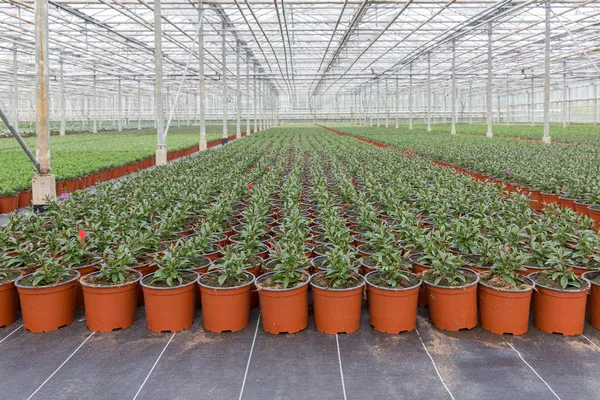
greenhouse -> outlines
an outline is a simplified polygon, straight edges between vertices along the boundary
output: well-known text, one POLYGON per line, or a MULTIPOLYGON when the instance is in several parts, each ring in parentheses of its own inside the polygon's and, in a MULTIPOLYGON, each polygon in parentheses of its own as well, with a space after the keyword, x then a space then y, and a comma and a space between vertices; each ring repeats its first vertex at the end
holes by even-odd
POLYGON ((5 0, 0 7, 0 398, 9 400, 54 399, 439 399, 598 399, 600 394, 600 1, 589 0, 5 0))

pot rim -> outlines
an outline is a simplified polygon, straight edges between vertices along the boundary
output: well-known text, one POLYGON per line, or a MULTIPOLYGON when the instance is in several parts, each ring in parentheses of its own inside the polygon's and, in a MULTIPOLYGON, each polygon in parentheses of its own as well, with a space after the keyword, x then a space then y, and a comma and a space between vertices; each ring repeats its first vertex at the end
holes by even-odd
POLYGON ((322 287, 318 285, 313 282, 313 278, 318 275, 326 273, 324 272, 326 271, 321 271, 311 275, 311 276, 309 280, 311 287, 316 287, 316 288, 328 291, 337 292, 341 292, 355 290, 364 286, 365 286, 365 280, 363 276, 357 273, 357 277, 360 278, 361 282, 359 285, 350 288, 338 289, 322 287))
POLYGON ((275 274, 275 272, 266 273, 260 276, 255 279, 255 284, 258 290, 262 290, 272 292, 282 292, 291 291, 305 286, 310 283, 311 275, 304 271, 298 270, 298 272, 302 272, 307 278, 303 283, 290 288, 282 289, 271 288, 263 286, 260 286, 259 282, 267 277, 271 276, 275 274))
POLYGON ((109 289, 114 288, 118 288, 134 284, 140 281, 143 277, 141 273, 137 270, 130 268, 126 268, 126 270, 136 273, 138 276, 134 281, 130 281, 125 283, 123 283, 116 285, 92 285, 84 281, 85 277, 98 275, 101 271, 93 272, 85 276, 79 278, 79 282, 82 286, 94 288, 107 288, 109 289))
POLYGON ((583 279, 581 280, 587 283, 587 287, 583 288, 575 289, 560 289, 554 288, 538 283, 534 280, 534 275, 540 274, 538 273, 540 272, 535 272, 528 275, 526 276, 529 278, 534 282, 535 286, 538 286, 552 291, 564 293, 575 293, 586 292, 589 290, 590 286, 589 282, 587 280, 583 279))
POLYGON ((379 286, 372 283, 368 280, 369 276, 380 273, 379 269, 368 273, 364 276, 364 280, 365 280, 367 286, 370 286, 378 289, 396 292, 406 291, 411 290, 420 286, 423 284, 423 279, 421 278, 417 275, 413 273, 408 273, 415 276, 419 279, 419 283, 410 287, 391 288, 379 286))
POLYGON ((247 271, 243 271, 247 276, 251 277, 251 280, 243 285, 230 287, 219 287, 211 286, 204 284, 200 281, 201 278, 206 275, 213 274, 218 271, 213 270, 200 275, 199 276, 196 282, 197 282, 199 286, 209 289, 222 290, 233 290, 243 288, 252 284, 253 284, 256 278, 254 275, 247 271))
POLYGON ((171 290, 186 287, 195 283, 198 281, 199 274, 193 271, 189 270, 186 269, 181 271, 189 274, 193 274, 196 275, 196 279, 190 282, 181 285, 170 287, 159 287, 151 286, 143 282, 150 277, 154 276, 155 273, 152 273, 145 276, 140 279, 140 285, 143 287, 151 289, 162 290, 171 290))
POLYGON ((21 274, 16 278, 11 280, 3 281, 5 282, 0 282, 0 287, 9 284, 13 284, 22 276, 23 269, 24 269, 28 268, 26 267, 22 268, 6 268, 0 269, 0 271, 4 271, 8 270, 15 271, 19 271, 21 274))
POLYGON ((74 277, 67 281, 47 286, 30 286, 22 285, 21 282, 24 278, 28 277, 33 275, 34 273, 27 274, 20 277, 16 280, 14 281, 15 285, 18 288, 31 289, 46 289, 53 288, 70 283, 74 281, 78 280, 81 274, 76 270, 72 269, 67 270, 76 274, 74 277))
POLYGON ((593 285, 600 286, 600 283, 597 283, 592 281, 585 276, 586 274, 591 273, 600 273, 600 269, 595 269, 597 270, 590 270, 583 273, 582 272, 581 278, 587 282, 590 286, 590 287, 593 285))
POLYGON ((509 289, 511 290, 499 288, 488 284, 480 280, 479 283, 481 285, 491 289, 497 291, 505 293, 524 293, 528 291, 532 291, 534 289, 535 285, 535 284, 532 279, 531 280, 528 276, 522 277, 530 282, 530 286, 528 288, 522 289, 509 289))
POLYGON ((459 268, 459 271, 464 271, 469 273, 475 275, 475 281, 470 283, 458 286, 445 286, 437 285, 424 279, 423 280, 424 283, 431 286, 438 288, 445 289, 452 289, 450 290, 459 289, 464 289, 473 286, 477 285, 479 282, 479 276, 476 272, 466 268, 459 268))

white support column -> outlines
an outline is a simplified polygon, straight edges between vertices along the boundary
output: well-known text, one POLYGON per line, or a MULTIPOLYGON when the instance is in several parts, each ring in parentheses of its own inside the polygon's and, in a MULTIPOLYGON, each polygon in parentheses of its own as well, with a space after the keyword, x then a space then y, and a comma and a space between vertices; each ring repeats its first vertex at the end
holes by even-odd
POLYGON ((64 76, 64 63, 61 55, 60 62, 60 116, 61 120, 60 125, 60 135, 63 136, 66 134, 66 99, 65 95, 64 76))
POLYGON ((409 115, 409 130, 413 130, 413 105, 414 101, 413 96, 413 83, 412 64, 412 60, 409 66, 409 93, 408 97, 409 115))
POLYGON ((253 105, 252 103, 254 118, 254 124, 253 133, 254 133, 258 132, 259 126, 258 127, 257 108, 257 82, 256 75, 258 70, 257 65, 257 63, 254 64, 253 75, 253 105))
POLYGON ((388 99, 389 95, 388 88, 388 80, 386 77, 385 82, 384 104, 385 112, 385 127, 388 128, 389 126, 389 118, 388 99))
MULTIPOLYGON (((532 74, 531 81, 531 93, 530 106, 531 122, 531 126, 534 126, 535 122, 535 113, 534 84, 534 78, 532 74)), ((533 70, 532 73, 533 75, 533 70)))
POLYGON ((157 137, 156 166, 167 165, 167 152, 165 132, 164 110, 163 97, 163 81, 162 48, 161 7, 161 0, 154 0, 154 23, 155 45, 155 101, 156 117, 157 137))
POLYGON ((567 80, 566 61, 563 61, 563 65, 564 69, 563 74, 563 111, 563 121, 562 125, 563 129, 566 128, 567 124, 567 111, 568 103, 567 80))
POLYGON ((92 114, 93 118, 93 123, 92 132, 97 134, 98 113, 97 89, 97 79, 95 67, 94 66, 93 85, 93 110, 92 114))
POLYGON ((204 65, 204 52, 203 7, 203 1, 201 0, 198 6, 199 34, 199 105, 200 127, 199 151, 203 151, 207 150, 206 129, 206 97, 205 88, 204 65))
POLYGON ((452 42, 452 65, 451 94, 451 114, 452 112, 451 121, 451 135, 456 135, 456 72, 455 68, 456 62, 456 44, 454 39, 452 42))
POLYGON ((428 53, 427 58, 427 132, 431 132, 431 70, 430 53, 428 53))
POLYGON ((377 79, 376 82, 376 119, 377 127, 380 127, 380 100, 379 83, 379 79, 377 79))
POLYGON ((395 122, 395 128, 398 129, 399 127, 399 115, 400 111, 399 98, 399 79, 400 78, 396 77, 395 82, 395 115, 396 113, 395 122))
POLYGON ((137 100, 138 127, 136 128, 139 130, 141 130, 141 111, 142 107, 141 98, 141 81, 138 80, 137 100))
POLYGON ((599 98, 598 84, 595 84, 594 87, 594 99, 593 103, 594 107, 594 122, 593 120, 594 125, 597 125, 599 121, 598 120, 599 113, 598 112, 598 96, 599 98))
POLYGON ((373 89, 372 82, 370 82, 369 85, 369 111, 370 125, 372 128, 373 124, 373 109, 372 105, 373 95, 373 89))
POLYGON ((488 21, 488 70, 487 93, 486 107, 487 109, 487 128, 486 137, 491 138, 493 137, 492 122, 493 113, 492 108, 492 44, 492 23, 488 21))
POLYGON ((55 179, 50 170, 50 130, 49 107, 49 66, 50 62, 48 40, 48 0, 35 0, 35 21, 34 25, 35 37, 36 95, 36 159, 41 169, 33 176, 32 183, 33 206, 35 211, 43 211, 47 202, 56 200, 56 192, 55 179))
POLYGON ((13 45, 13 84, 12 88, 13 92, 12 95, 12 99, 13 105, 11 110, 12 112, 13 125, 16 131, 19 132, 19 107, 18 84, 18 59, 17 44, 16 41, 13 45))
POLYGON ((122 102, 121 82, 121 78, 118 78, 118 82, 117 101, 117 119, 118 119, 117 123, 118 131, 122 131, 122 107, 121 100, 122 102))
POLYGON ((473 117, 472 108, 472 81, 470 78, 469 83, 468 99, 469 109, 469 123, 471 126, 472 122, 472 115, 473 117))
POLYGON ((509 80, 507 80, 506 83, 506 122, 505 120, 506 126, 509 126, 510 124, 510 115, 511 117, 510 108, 510 99, 509 84, 509 80))
POLYGON ((250 125, 250 85, 249 62, 249 54, 247 51, 246 56, 246 112, 246 135, 250 135, 251 134, 250 125))
POLYGON ((241 79, 240 72, 240 44, 239 40, 236 40, 236 124, 236 139, 241 139, 241 94, 240 83, 241 79))
POLYGON ((542 143, 549 144, 551 143, 549 119, 550 115, 550 43, 550 20, 551 8, 550 0, 546 0, 545 9, 545 54, 544 63, 545 67, 544 82, 544 125, 542 143))
POLYGON ((227 80, 226 57, 226 25, 224 21, 222 24, 222 82, 223 86, 222 91, 223 101, 222 106, 223 104, 222 138, 222 144, 226 144, 228 141, 228 126, 227 103, 227 80))

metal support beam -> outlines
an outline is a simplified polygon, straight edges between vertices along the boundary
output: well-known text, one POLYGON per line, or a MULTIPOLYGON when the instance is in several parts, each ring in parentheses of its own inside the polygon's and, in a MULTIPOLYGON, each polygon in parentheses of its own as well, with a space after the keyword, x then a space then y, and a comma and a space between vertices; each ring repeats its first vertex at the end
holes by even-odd
POLYGON ((428 53, 427 58, 427 132, 431 132, 431 57, 431 53, 428 53))
POLYGON ((246 56, 246 135, 250 135, 251 134, 250 125, 250 75, 249 70, 250 72, 249 65, 249 54, 247 51, 246 56))
POLYGON ((49 67, 50 63, 48 33, 48 0, 35 0, 34 6, 35 10, 35 56, 36 78, 36 152, 39 169, 32 181, 33 206, 35 211, 43 211, 47 202, 56 200, 56 193, 55 178, 50 172, 50 130, 49 107, 49 67))
POLYGON ((399 115, 400 111, 399 98, 399 79, 400 78, 396 77, 395 82, 395 112, 396 116, 395 121, 395 128, 398 129, 399 127, 399 115))
POLYGON ((507 79, 506 84, 506 113, 505 122, 506 126, 509 126, 510 124, 510 115, 511 117, 510 110, 510 97, 509 86, 509 82, 507 79))
POLYGON ((562 127, 566 129, 567 123, 567 115, 568 99, 567 82, 566 61, 563 61, 563 65, 564 69, 563 74, 563 100, 562 104, 563 112, 563 120, 562 127))
MULTIPOLYGON (((141 81, 138 80, 137 101, 138 121, 138 125, 137 129, 140 130, 141 130, 141 112, 142 108, 141 97, 141 81)), ((94 119, 94 123, 95 125, 95 121, 94 119)))
POLYGON ((13 85, 12 90, 13 88, 12 98, 13 106, 11 110, 12 111, 15 127, 16 132, 19 133, 19 107, 18 84, 18 58, 17 45, 16 41, 13 45, 13 85))
POLYGON ((65 95, 64 76, 64 62, 61 56, 59 63, 60 67, 60 114, 60 135, 63 136, 66 134, 66 99, 65 95))
POLYGON ((492 22, 488 22, 488 66, 487 89, 487 98, 486 102, 487 114, 487 128, 486 137, 491 138, 493 137, 492 122, 493 113, 492 108, 492 44, 492 22))
POLYGON ((379 83, 379 79, 377 79, 376 82, 376 119, 377 127, 380 127, 380 100, 379 83))
POLYGON ((154 24, 155 46, 155 101, 156 117, 157 137, 156 166, 167 165, 167 152, 165 132, 164 110, 163 97, 163 70, 162 47, 161 10, 161 0, 154 0, 154 24))
POLYGON ((531 110, 531 126, 533 126, 535 122, 535 111, 534 92, 534 78, 532 75, 531 80, 531 97, 530 102, 531 100, 530 106, 531 110))
POLYGON ((121 130, 122 132, 122 105, 121 103, 122 99, 121 84, 121 80, 119 77, 118 81, 117 102, 117 116, 118 120, 117 124, 119 133, 121 130))
POLYGON ((388 80, 386 77, 385 82, 384 104, 385 114, 385 127, 388 128, 389 126, 389 116, 388 99, 389 95, 388 88, 388 80))
POLYGON ((409 93, 408 97, 409 115, 409 130, 413 130, 413 82, 412 65, 412 61, 409 66, 409 93))
POLYGON ((226 55, 226 24, 224 20, 222 23, 222 86, 223 106, 222 113, 223 111, 222 132, 222 145, 226 144, 228 141, 228 126, 227 103, 227 78, 226 55))
POLYGON ((456 69, 455 71, 456 63, 456 44, 454 39, 452 42, 452 70, 451 89, 452 93, 451 94, 451 114, 452 112, 451 121, 451 134, 456 136, 456 69))
POLYGON ((470 80, 469 83, 468 97, 469 111, 469 124, 471 125, 473 121, 472 102, 472 80, 470 80))
POLYGON ((255 62, 253 72, 253 105, 252 103, 254 118, 254 124, 253 133, 256 133, 258 130, 257 106, 257 81, 256 76, 258 69, 257 70, 257 65, 255 62))
POLYGON ((93 133, 97 133, 98 118, 98 110, 97 89, 97 80, 96 71, 94 67, 93 84, 93 88, 92 93, 93 91, 93 112, 92 110, 93 122, 92 131, 93 133))
POLYGON ((236 40, 236 124, 237 122, 236 129, 236 139, 241 139, 241 96, 240 83, 241 79, 240 72, 240 44, 239 40, 236 40))
POLYGON ((544 125, 542 143, 551 144, 549 119, 550 117, 550 26, 551 8, 550 0, 547 0, 545 6, 545 54, 544 63, 545 67, 544 82, 544 125))
POLYGON ((206 97, 205 88, 204 65, 204 48, 203 11, 203 1, 201 0, 198 6, 199 35, 198 43, 199 41, 199 103, 200 125, 200 133, 199 150, 204 152, 207 148, 206 133, 206 97))

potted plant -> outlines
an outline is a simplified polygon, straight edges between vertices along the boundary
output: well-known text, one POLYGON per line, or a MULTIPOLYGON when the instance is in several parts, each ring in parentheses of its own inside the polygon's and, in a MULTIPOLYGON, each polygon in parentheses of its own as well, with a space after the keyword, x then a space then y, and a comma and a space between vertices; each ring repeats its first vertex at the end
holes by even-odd
POLYGON ((334 247, 329 253, 323 265, 324 271, 317 273, 311 277, 310 283, 313 291, 313 304, 316 328, 322 332, 331 334, 342 333, 352 333, 360 328, 360 321, 362 294, 363 288, 365 284, 362 276, 358 274, 357 268, 352 259, 352 254, 338 247, 334 247))
POLYGON ((467 269, 461 268, 464 264, 460 255, 453 255, 441 249, 429 249, 426 256, 421 259, 431 268, 423 273, 423 280, 427 286, 428 302, 431 320, 438 329, 453 331, 458 331, 462 329, 473 329, 477 324, 477 286, 479 279, 476 273, 467 269))
POLYGON ((166 331, 175 332, 183 330, 191 326, 194 318, 195 304, 195 289, 194 285, 198 278, 198 274, 192 271, 184 269, 189 266, 185 259, 178 259, 169 250, 156 257, 157 271, 142 278, 141 283, 144 292, 147 324, 149 330, 155 332, 162 332, 166 331))
POLYGON ((17 319, 17 312, 19 300, 16 287, 15 287, 14 282, 22 275, 22 271, 18 269, 10 269, 0 269, 0 328, 12 325, 17 319))
POLYGON ((572 268, 568 267, 570 252, 562 247, 556 245, 546 263, 552 268, 545 271, 529 274, 536 286, 536 290, 533 296, 534 321, 537 328, 548 333, 558 333, 568 336, 582 334, 584 327, 587 291, 590 283, 577 277, 572 268))
POLYGON ((522 254, 505 249, 499 249, 496 253, 492 267, 489 271, 481 272, 478 292, 480 319, 481 326, 488 331, 499 334, 509 333, 515 335, 520 335, 527 332, 529 323, 529 313, 533 288, 533 284, 529 279, 518 274, 517 271, 524 270, 523 265, 525 258, 522 254))
POLYGON ((69 270, 53 257, 47 257, 43 254, 38 257, 38 268, 34 273, 23 276, 16 280, 15 284, 19 294, 24 328, 32 332, 49 332, 71 324, 74 320, 75 308, 76 288, 79 272, 75 270, 69 270))
POLYGON ((249 320, 250 300, 250 291, 255 279, 254 275, 245 270, 245 263, 248 256, 244 253, 229 252, 222 258, 220 263, 211 265, 208 273, 202 275, 199 280, 201 295, 203 325, 205 329, 212 332, 237 331, 244 329, 247 325, 249 320))
POLYGON ((256 286, 258 290, 264 330, 272 334, 287 333, 296 333, 308 327, 308 284, 311 276, 303 270, 308 262, 301 246, 289 242, 283 247, 276 243, 270 252, 273 267, 273 271, 265 274, 256 279, 256 286))
POLYGON ((124 329, 134 324, 137 305, 138 283, 142 276, 140 272, 127 267, 135 263, 135 259, 127 247, 121 246, 114 252, 108 248, 99 266, 99 271, 82 276, 79 280, 83 290, 85 304, 86 322, 89 329, 93 331, 108 332, 118 329, 124 329))
POLYGON ((368 273, 365 277, 367 292, 370 320, 371 325, 378 331, 389 333, 397 333, 414 330, 416 325, 416 317, 419 289, 422 282, 418 276, 407 271, 411 266, 409 262, 397 263, 398 257, 378 257, 377 252, 375 256, 378 261, 377 270, 368 273))
POLYGON ((600 329, 600 270, 592 270, 594 271, 589 271, 582 274, 581 278, 585 280, 590 286, 589 294, 587 300, 588 317, 590 325, 597 329, 600 329))

